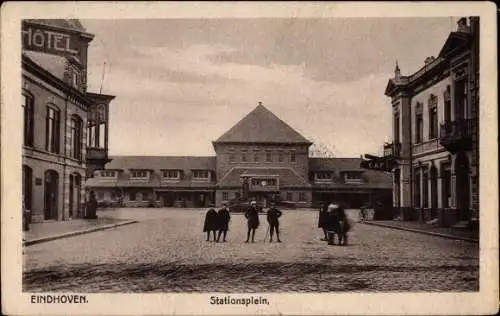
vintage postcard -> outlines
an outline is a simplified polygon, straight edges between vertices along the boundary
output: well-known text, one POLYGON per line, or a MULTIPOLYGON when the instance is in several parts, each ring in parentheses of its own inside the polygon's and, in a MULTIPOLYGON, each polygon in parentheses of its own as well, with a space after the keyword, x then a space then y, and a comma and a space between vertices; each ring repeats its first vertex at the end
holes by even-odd
POLYGON ((1 7, 2 102, 1 115, 2 313, 12 315, 110 314, 115 315, 308 315, 495 314, 498 310, 498 220, 496 7, 493 3, 463 2, 352 3, 332 2, 124 2, 10 2, 1 7))

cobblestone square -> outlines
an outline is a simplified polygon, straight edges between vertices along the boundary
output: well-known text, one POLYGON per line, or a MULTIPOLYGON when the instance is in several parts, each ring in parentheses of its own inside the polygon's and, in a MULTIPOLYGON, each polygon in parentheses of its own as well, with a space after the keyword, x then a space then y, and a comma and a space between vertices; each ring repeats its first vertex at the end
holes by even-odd
MULTIPOLYGON (((49 291, 96 292, 315 292, 348 291, 479 291, 479 255, 478 244, 374 226, 355 223, 349 234, 349 246, 327 246, 321 239, 321 232, 317 227, 317 212, 308 210, 283 211, 281 226, 283 244, 264 242, 267 226, 265 215, 261 215, 261 224, 256 235, 256 243, 246 244, 246 223, 242 214, 232 214, 227 243, 206 242, 202 230, 205 211, 192 209, 119 209, 100 212, 100 216, 139 220, 136 224, 25 247, 24 254, 23 290, 31 292, 49 291)), ((354 210, 349 215, 354 222, 358 219, 354 210)))

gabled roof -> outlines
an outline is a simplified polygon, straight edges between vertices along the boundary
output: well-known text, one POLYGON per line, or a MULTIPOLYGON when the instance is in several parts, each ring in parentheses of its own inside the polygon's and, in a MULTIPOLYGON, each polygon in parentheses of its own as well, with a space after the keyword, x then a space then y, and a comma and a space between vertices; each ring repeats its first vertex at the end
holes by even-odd
POLYGON ((326 171, 330 170, 343 171, 365 171, 360 166, 362 159, 360 158, 309 158, 309 171, 326 171))
POLYGON ((131 169, 142 169, 146 168, 156 170, 166 169, 187 170, 215 170, 216 164, 216 156, 113 156, 115 157, 110 157, 111 161, 106 165, 106 169, 120 169, 124 170, 131 169))
POLYGON ((441 50, 438 56, 444 56, 455 49, 455 48, 466 45, 469 41, 470 37, 470 34, 462 32, 451 32, 441 50))
POLYGON ((259 105, 213 143, 284 143, 307 144, 312 144, 312 143, 279 118, 269 110, 261 104, 259 102, 259 105))
POLYGON ((67 61, 66 57, 62 56, 47 54, 41 52, 29 51, 26 50, 22 52, 23 56, 44 69, 60 80, 64 80, 64 77, 67 61))

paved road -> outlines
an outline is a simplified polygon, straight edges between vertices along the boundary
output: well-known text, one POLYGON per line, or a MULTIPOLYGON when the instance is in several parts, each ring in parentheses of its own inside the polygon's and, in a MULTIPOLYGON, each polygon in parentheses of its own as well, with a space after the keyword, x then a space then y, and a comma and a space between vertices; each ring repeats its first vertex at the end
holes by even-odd
POLYGON ((232 216, 228 242, 224 243, 206 242, 202 229, 204 212, 196 210, 150 209, 124 209, 104 212, 111 216, 140 220, 137 224, 31 246, 25 249, 23 285, 25 291, 128 292, 162 292, 207 291, 233 292, 346 291, 477 291, 479 287, 479 252, 476 244, 355 223, 350 235, 350 246, 328 246, 320 240, 321 233, 316 227, 317 213, 309 211, 285 211, 281 222, 283 243, 263 243, 267 226, 263 214, 255 243, 245 244, 246 226, 243 216, 237 213, 232 216))

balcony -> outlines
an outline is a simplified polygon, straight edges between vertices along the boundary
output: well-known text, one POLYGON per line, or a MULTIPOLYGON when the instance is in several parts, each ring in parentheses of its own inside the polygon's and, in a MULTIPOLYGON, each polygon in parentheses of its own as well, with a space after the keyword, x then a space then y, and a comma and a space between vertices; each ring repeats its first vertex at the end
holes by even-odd
POLYGON ((107 148, 87 147, 86 161, 87 160, 107 160, 108 158, 107 148))
POLYGON ((440 129, 440 144, 450 152, 453 153, 470 150, 472 149, 472 119, 456 119, 458 120, 445 122, 441 124, 440 129))
POLYGON ((384 157, 400 158, 401 154, 401 143, 397 142, 393 142, 389 143, 385 143, 384 146, 384 157))

